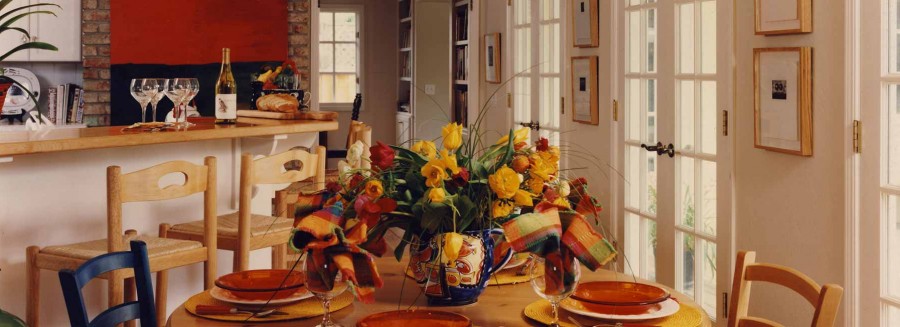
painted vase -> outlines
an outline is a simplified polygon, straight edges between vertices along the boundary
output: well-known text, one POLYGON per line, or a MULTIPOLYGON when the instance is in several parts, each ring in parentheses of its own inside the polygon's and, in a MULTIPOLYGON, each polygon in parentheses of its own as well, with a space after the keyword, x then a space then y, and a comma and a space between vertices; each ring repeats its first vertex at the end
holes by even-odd
POLYGON ((438 234, 420 243, 417 249, 412 249, 410 267, 416 280, 423 289, 430 305, 455 306, 475 303, 488 284, 491 275, 508 262, 512 255, 513 251, 507 251, 502 260, 494 261, 494 240, 491 235, 502 235, 501 229, 466 232, 463 233, 463 243, 457 259, 449 263, 440 247, 443 241, 444 234, 438 234))

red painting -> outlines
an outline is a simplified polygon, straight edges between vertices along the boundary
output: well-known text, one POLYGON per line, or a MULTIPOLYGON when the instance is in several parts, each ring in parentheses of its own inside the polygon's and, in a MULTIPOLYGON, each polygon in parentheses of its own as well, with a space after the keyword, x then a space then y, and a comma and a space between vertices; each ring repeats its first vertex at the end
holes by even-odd
POLYGON ((221 61, 221 48, 232 48, 232 62, 282 61, 288 57, 288 25, 287 0, 159 0, 149 1, 115 0, 110 2, 111 8, 111 64, 146 64, 191 65, 217 63, 221 61))

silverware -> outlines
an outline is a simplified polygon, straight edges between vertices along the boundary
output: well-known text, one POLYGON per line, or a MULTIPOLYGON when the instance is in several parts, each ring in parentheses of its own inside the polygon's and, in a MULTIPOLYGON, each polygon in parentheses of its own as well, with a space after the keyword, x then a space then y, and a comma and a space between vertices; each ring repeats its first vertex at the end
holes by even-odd
POLYGON ((567 319, 578 327, 657 327, 653 325, 637 324, 628 324, 619 322, 615 323, 610 323, 602 324, 604 323, 589 326, 577 321, 574 317, 570 316, 567 319))
POLYGON ((273 309, 261 311, 254 311, 240 310, 237 308, 224 306, 210 305, 198 305, 195 310, 198 315, 210 315, 233 314, 249 314, 253 318, 263 318, 272 315, 287 315, 288 313, 273 309))

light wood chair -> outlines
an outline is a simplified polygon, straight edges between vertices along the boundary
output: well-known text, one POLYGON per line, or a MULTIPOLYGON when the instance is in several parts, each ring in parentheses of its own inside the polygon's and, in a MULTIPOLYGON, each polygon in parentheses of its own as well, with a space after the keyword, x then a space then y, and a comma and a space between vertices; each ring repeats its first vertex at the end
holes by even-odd
POLYGON ((786 287, 803 296, 815 309, 811 327, 829 327, 834 325, 840 304, 843 291, 841 286, 833 284, 828 284, 821 286, 806 275, 794 269, 774 264, 755 263, 756 253, 752 251, 740 251, 737 258, 733 283, 731 305, 729 309, 728 327, 779 327, 783 325, 764 318, 747 316, 752 282, 767 282, 786 287))
MULTIPOLYGON (((284 268, 287 252, 287 244, 293 225, 293 219, 277 218, 288 216, 278 214, 277 208, 272 216, 256 215, 251 213, 252 190, 255 185, 292 183, 309 179, 319 189, 324 188, 325 147, 317 147, 315 154, 302 150, 291 150, 283 153, 254 160, 250 154, 243 154, 242 159, 240 179, 239 208, 238 212, 219 217, 218 234, 219 249, 234 251, 233 272, 248 270, 249 262, 249 252, 257 249, 272 248, 272 268, 284 268), (285 169, 286 165, 297 169, 285 169)), ((161 237, 189 240, 196 240, 202 237, 202 220, 170 226, 164 224, 160 226, 161 237)), ((156 279, 165 278, 163 271, 156 279)))
MULTIPOLYGON (((123 175, 119 166, 112 166, 107 168, 107 238, 75 244, 45 247, 29 246, 26 251, 26 276, 28 285, 26 309, 27 324, 32 327, 39 327, 39 315, 40 273, 41 269, 57 271, 68 269, 74 270, 88 260, 107 253, 127 250, 130 240, 140 240, 147 244, 151 272, 157 272, 196 263, 204 263, 204 276, 205 288, 211 288, 216 277, 216 242, 215 233, 217 222, 216 205, 216 158, 206 156, 204 165, 197 165, 183 161, 173 161, 123 175), (204 237, 197 241, 175 240, 137 234, 133 229, 123 233, 122 216, 123 203, 167 200, 184 197, 203 192, 204 237), (185 176, 184 185, 170 185, 164 188, 158 187, 161 177, 175 173, 185 176)), ((120 270, 107 273, 100 277, 108 280, 109 306, 113 307, 124 302, 135 300, 134 275, 132 271, 120 270)), ((165 323, 165 306, 157 302, 157 315, 161 323, 165 323)), ((157 296, 166 294, 166 284, 157 282, 157 296)))

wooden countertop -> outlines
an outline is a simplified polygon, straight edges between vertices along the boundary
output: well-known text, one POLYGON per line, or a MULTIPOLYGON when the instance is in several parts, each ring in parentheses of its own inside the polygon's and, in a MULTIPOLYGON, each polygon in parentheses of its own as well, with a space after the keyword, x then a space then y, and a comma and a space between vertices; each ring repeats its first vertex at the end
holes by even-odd
POLYGON ((184 130, 151 132, 123 130, 123 126, 83 128, 65 128, 34 131, 0 132, 0 157, 7 156, 117 147, 183 142, 290 134, 338 130, 338 121, 288 120, 279 120, 248 118, 239 118, 236 125, 216 125, 213 118, 188 119, 196 125, 184 130))

